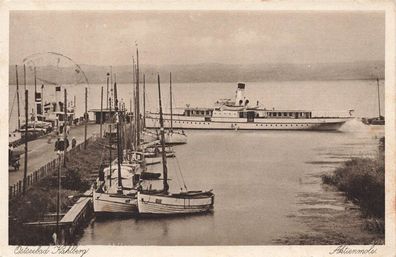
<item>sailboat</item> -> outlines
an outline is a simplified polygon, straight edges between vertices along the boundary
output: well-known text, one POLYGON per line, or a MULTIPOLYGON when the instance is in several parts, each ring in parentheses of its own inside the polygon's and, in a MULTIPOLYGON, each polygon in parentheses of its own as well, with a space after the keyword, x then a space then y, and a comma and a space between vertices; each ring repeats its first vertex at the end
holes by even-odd
MULTIPOLYGON (((121 118, 119 117, 118 106, 116 83, 114 84, 115 100, 115 108, 116 114, 115 118, 117 131, 117 152, 118 150, 117 159, 117 168, 112 168, 112 161, 110 158, 110 167, 104 169, 100 174, 98 180, 99 186, 93 191, 93 202, 94 212, 97 214, 104 214, 106 213, 128 215, 133 214, 137 212, 137 202, 136 195, 140 171, 138 165, 123 165, 123 152, 121 144, 121 135, 120 137, 121 129, 121 118)), ((111 138, 109 140, 111 144, 111 138)))
POLYGON ((174 131, 173 128, 173 106, 172 87, 172 75, 170 72, 170 129, 166 132, 165 137, 165 143, 168 144, 186 144, 187 142, 187 137, 184 131, 174 131))
POLYGON ((104 175, 105 179, 93 193, 93 202, 94 212, 97 214, 103 214, 107 213, 116 214, 132 214, 137 212, 136 191, 134 188, 134 184, 133 175, 135 174, 135 170, 131 167, 120 165, 120 167, 111 169, 109 167, 104 170, 104 175))
POLYGON ((368 125, 385 125, 385 117, 381 115, 381 110, 380 95, 379 84, 379 80, 377 77, 377 88, 378 106, 378 117, 372 118, 367 119, 365 118, 362 119, 363 123, 364 123, 368 125))
MULTIPOLYGON (((134 132, 135 130, 134 139, 134 151, 130 152, 133 161, 140 163, 144 163, 146 165, 152 165, 161 163, 161 157, 158 151, 156 153, 155 148, 152 151, 147 147, 141 144, 141 137, 145 138, 148 134, 144 132, 144 117, 143 120, 143 124, 141 124, 140 113, 140 87, 139 80, 140 76, 139 67, 139 53, 137 48, 136 53, 136 66, 134 65, 134 69, 133 71, 135 84, 134 93, 134 103, 135 111, 134 109, 135 117, 135 125, 134 132)), ((143 115, 145 111, 145 76, 143 76, 143 115)), ((174 152, 167 150, 167 157, 174 157, 174 152)), ((150 141, 156 141, 154 138, 150 141)))
POLYGON ((165 151, 165 135, 164 131, 160 85, 160 78, 158 74, 159 109, 160 107, 160 130, 162 153, 163 179, 163 186, 162 190, 138 190, 137 196, 138 212, 142 215, 167 215, 184 214, 203 213, 211 211, 214 205, 214 195, 211 190, 209 191, 182 191, 178 193, 169 193, 168 176, 167 165, 165 151))

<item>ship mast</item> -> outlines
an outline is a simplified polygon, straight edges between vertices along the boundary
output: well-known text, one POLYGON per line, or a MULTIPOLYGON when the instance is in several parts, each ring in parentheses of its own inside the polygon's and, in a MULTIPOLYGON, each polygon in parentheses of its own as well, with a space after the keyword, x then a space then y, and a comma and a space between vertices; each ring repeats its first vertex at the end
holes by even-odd
POLYGON ((145 96, 146 98, 145 85, 145 74, 143 74, 143 129, 147 128, 146 127, 145 118, 146 120, 146 101, 145 96))
POLYGON ((38 103, 39 105, 37 94, 37 81, 36 70, 36 66, 34 66, 34 84, 35 88, 34 92, 35 106, 35 114, 34 112, 35 117, 35 121, 39 120, 38 119, 37 114, 38 116, 38 103))
POLYGON ((160 134, 162 153, 163 174, 163 192, 168 194, 169 186, 167 182, 167 177, 168 179, 167 172, 166 154, 165 151, 165 140, 163 118, 162 105, 161 98, 160 81, 160 77, 158 74, 158 85, 159 101, 160 121, 160 134))
POLYGON ((132 85, 133 105, 134 106, 133 109, 133 148, 136 152, 137 150, 137 139, 136 132, 137 134, 136 119, 136 114, 137 116, 136 107, 136 91, 135 84, 136 80, 135 61, 133 56, 132 58, 132 85))
POLYGON ((16 69, 16 77, 17 93, 17 109, 18 121, 17 126, 18 124, 18 132, 20 128, 20 106, 19 89, 18 71, 18 67, 19 66, 15 65, 16 69))
POLYGON ((118 187, 117 191, 118 193, 122 193, 122 189, 123 189, 122 185, 121 170, 121 164, 123 159, 121 145, 121 137, 120 135, 121 131, 120 127, 121 119, 119 111, 118 105, 117 86, 116 81, 115 79, 114 86, 114 96, 116 117, 117 135, 117 152, 118 152, 117 156, 118 162, 117 160, 118 166, 118 187))
POLYGON ((379 119, 380 121, 381 119, 381 110, 380 95, 379 80, 377 77, 377 89, 378 103, 379 119))
POLYGON ((170 120, 170 132, 173 132, 173 109, 172 94, 172 75, 170 71, 170 117, 171 115, 170 120))
POLYGON ((139 89, 140 85, 139 84, 139 75, 140 77, 139 70, 139 56, 138 47, 136 50, 136 129, 137 127, 136 136, 137 143, 136 144, 138 149, 140 146, 140 104, 139 97, 140 99, 139 89))
MULTIPOLYGON (((109 122, 110 120, 109 127, 109 159, 110 163, 109 164, 110 168, 109 177, 109 184, 111 187, 112 183, 112 137, 113 139, 112 130, 112 124, 113 120, 112 111, 112 106, 111 93, 109 99, 108 97, 109 115, 109 122)), ((111 83, 110 86, 111 88, 111 83)))

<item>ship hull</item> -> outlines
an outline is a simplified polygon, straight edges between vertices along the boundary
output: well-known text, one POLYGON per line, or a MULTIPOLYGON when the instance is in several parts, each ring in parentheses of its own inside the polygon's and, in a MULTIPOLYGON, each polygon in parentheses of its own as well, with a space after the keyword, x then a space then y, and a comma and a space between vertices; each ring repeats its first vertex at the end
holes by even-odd
POLYGON ((207 196, 199 198, 175 198, 171 196, 155 195, 146 194, 139 192, 137 196, 138 210, 140 215, 174 215, 193 214, 209 212, 213 209, 214 196, 207 196))
POLYGON ((136 197, 130 196, 132 197, 121 196, 123 197, 112 196, 106 193, 102 193, 94 192, 93 195, 93 202, 94 212, 97 214, 114 214, 129 215, 136 214, 138 210, 137 209, 137 202, 136 197))
POLYGON ((165 144, 186 144, 187 142, 187 136, 184 134, 178 132, 174 132, 168 131, 165 135, 165 144))
MULTIPOLYGON (((181 116, 178 118, 173 117, 173 129, 193 129, 216 130, 308 130, 331 131, 337 130, 346 122, 351 118, 323 118, 301 119, 281 119, 259 118, 254 120, 256 121, 249 122, 245 119, 241 119, 235 118, 230 120, 220 119, 208 121, 202 118, 185 117, 181 116)), ((159 128, 159 118, 155 116, 146 117, 146 126, 149 128, 159 128)), ((164 127, 166 128, 170 127, 170 119, 164 119, 164 127)))

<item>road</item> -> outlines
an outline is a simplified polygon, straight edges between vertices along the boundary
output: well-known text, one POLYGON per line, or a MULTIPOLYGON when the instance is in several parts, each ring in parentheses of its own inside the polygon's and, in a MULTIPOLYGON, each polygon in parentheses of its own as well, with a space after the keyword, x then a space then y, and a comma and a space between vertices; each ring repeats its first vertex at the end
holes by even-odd
MULTIPOLYGON (((56 153, 54 149, 55 142, 57 138, 55 135, 51 134, 35 140, 28 143, 28 167, 27 171, 28 175, 36 170, 45 164, 49 162, 57 157, 56 153)), ((12 167, 9 170, 9 184, 10 186, 23 179, 24 167, 24 155, 21 155, 20 163, 20 167, 18 171, 14 171, 12 167)), ((72 128, 71 127, 69 139, 71 146, 71 140, 74 136, 78 144, 84 141, 84 125, 80 125, 72 128)), ((99 124, 88 124, 87 129, 87 139, 94 134, 99 134, 100 126, 99 124)), ((24 145, 22 145, 17 148, 17 150, 23 152, 24 150, 24 145)))

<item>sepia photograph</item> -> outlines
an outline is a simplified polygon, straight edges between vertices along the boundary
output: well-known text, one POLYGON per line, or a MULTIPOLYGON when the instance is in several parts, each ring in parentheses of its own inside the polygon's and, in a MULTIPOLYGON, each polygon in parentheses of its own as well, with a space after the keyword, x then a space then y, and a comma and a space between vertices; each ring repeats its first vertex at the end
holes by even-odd
POLYGON ((387 222, 394 225, 394 220, 386 219, 385 155, 388 136, 385 128, 395 115, 387 111, 387 101, 395 101, 395 96, 386 97, 386 13, 383 9, 347 10, 180 9, 50 10, 44 8, 40 10, 10 10, 8 20, 8 82, 3 93, 8 95, 8 108, 4 115, 8 128, 8 200, 7 243, 15 254, 63 254, 44 250, 62 246, 65 254, 92 256, 79 247, 91 246, 334 246, 328 254, 375 254, 379 247, 387 245, 387 222))

